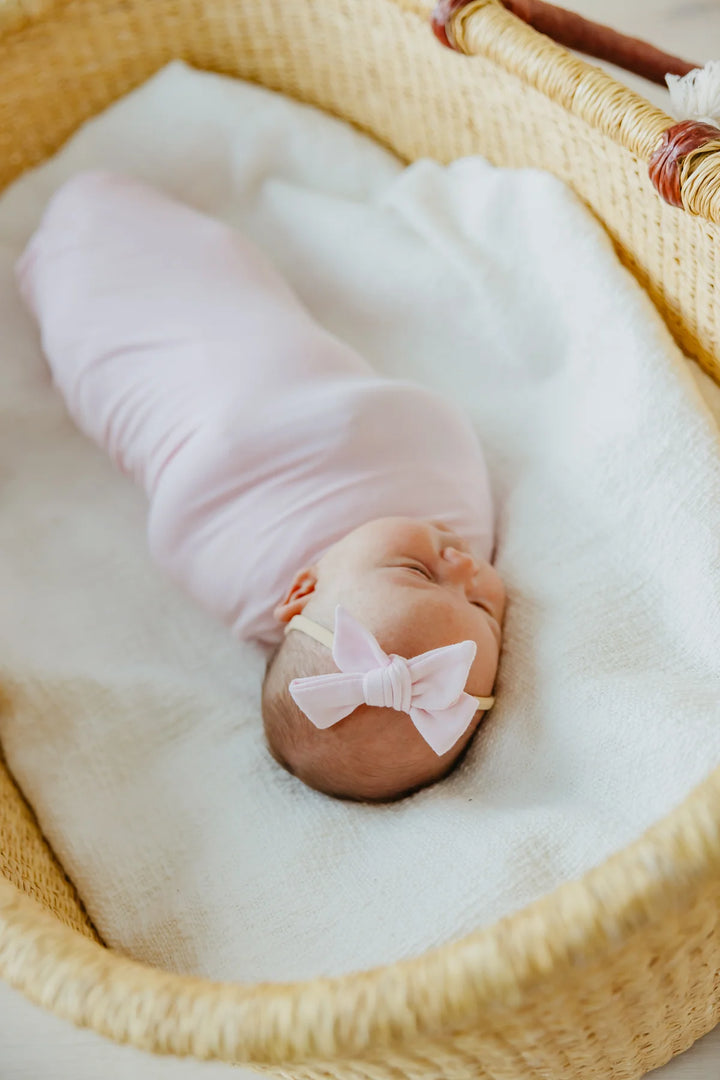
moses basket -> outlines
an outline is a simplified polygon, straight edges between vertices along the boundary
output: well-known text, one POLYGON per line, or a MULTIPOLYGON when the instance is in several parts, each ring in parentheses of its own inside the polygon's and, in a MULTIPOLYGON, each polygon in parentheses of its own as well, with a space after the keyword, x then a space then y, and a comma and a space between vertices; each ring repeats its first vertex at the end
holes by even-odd
MULTIPOLYGON (((222 984, 154 969, 105 948, 0 757, 0 974, 10 985, 58 1017, 146 1051, 245 1064, 282 1077, 465 1080, 633 1080, 687 1048, 720 1021, 720 770, 712 774, 677 810, 601 865, 516 914, 417 958, 344 977, 287 984, 222 984)), ((682 349, 720 379, 720 130, 677 133, 669 116, 522 21, 498 0, 444 0, 431 31, 431 5, 425 0, 0 0, 0 188, 54 152, 80 124, 173 59, 256 82, 326 110, 362 129, 407 161, 428 155, 442 161, 479 153, 498 165, 547 168, 571 186, 605 225, 620 256, 652 298, 682 349), (676 205, 664 201, 649 178, 648 162, 669 147, 658 186, 676 205)))

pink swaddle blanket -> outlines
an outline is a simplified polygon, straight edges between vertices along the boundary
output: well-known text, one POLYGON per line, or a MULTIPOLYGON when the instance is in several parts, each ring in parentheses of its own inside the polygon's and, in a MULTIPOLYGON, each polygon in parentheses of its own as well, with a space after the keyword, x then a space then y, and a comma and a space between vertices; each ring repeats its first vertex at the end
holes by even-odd
POLYGON ((120 468, 144 486, 150 501, 148 536, 153 554, 183 588, 242 637, 271 646, 282 638, 271 612, 299 567, 312 563, 334 542, 367 520, 394 515, 441 519, 465 537, 479 556, 491 557, 494 515, 482 451, 467 419, 448 402, 412 383, 378 377, 359 355, 318 326, 264 256, 236 231, 134 180, 100 172, 76 176, 56 194, 18 266, 19 287, 41 326, 43 345, 55 380, 77 425, 109 453, 120 468))

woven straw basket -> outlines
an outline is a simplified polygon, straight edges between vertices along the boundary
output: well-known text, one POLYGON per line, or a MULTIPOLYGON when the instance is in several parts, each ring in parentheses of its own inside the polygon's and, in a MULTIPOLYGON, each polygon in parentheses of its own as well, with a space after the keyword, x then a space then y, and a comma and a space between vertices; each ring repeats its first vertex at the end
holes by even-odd
MULTIPOLYGON (((29 999, 71 1022, 151 1052, 243 1063, 283 1077, 462 1080, 630 1080, 669 1060, 720 1021, 720 770, 712 774, 675 812, 602 865, 513 916, 418 958, 346 977, 293 984, 234 985, 178 976, 131 961, 104 947, 0 758, 0 975, 29 999)), ((545 167, 571 185, 604 223, 621 257, 651 296, 681 346, 720 381, 720 307, 713 293, 720 280, 720 139, 706 131, 705 145, 685 155, 675 167, 676 209, 663 202, 648 178, 648 161, 673 121, 658 109, 523 23, 497 0, 446 1, 449 34, 458 51, 443 48, 430 31, 427 0, 0 0, 0 188, 53 152, 81 123, 178 56, 198 67, 256 81, 327 110, 364 129, 407 161, 426 155, 443 161, 478 152, 499 165, 545 167)))

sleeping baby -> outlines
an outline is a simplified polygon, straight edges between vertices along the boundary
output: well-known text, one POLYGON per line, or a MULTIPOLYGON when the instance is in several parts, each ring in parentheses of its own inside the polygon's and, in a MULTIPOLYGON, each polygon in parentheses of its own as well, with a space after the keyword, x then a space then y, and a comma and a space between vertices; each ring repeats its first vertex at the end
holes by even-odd
POLYGON ((379 377, 359 355, 317 324, 265 257, 238 232, 134 180, 104 172, 76 176, 55 195, 18 265, 19 288, 39 323, 53 378, 78 426, 108 452, 119 468, 145 488, 149 502, 148 539, 153 556, 190 595, 245 640, 257 642, 269 651, 261 703, 268 745, 276 760, 307 784, 336 797, 389 801, 443 778, 456 763, 493 700, 505 599, 503 585, 492 565, 493 515, 485 460, 470 424, 451 404, 416 384, 379 377))

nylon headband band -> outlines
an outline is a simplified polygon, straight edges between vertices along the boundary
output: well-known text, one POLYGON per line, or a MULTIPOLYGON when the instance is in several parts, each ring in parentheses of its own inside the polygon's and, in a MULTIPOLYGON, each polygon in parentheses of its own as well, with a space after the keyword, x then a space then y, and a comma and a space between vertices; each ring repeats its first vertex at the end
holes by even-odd
POLYGON ((315 621, 304 615, 298 614, 291 619, 287 625, 285 631, 286 636, 292 630, 297 630, 304 633, 328 648, 332 651, 333 643, 333 632, 315 621))

